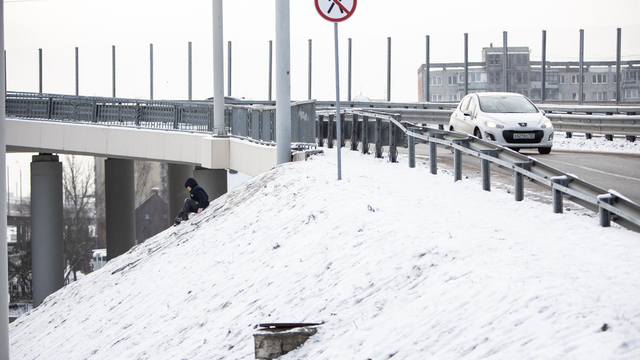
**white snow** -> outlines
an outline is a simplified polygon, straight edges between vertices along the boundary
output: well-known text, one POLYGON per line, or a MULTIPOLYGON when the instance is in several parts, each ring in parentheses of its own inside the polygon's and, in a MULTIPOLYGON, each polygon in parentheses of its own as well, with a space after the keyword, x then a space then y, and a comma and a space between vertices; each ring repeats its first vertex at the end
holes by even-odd
POLYGON ((600 228, 596 218, 572 213, 553 214, 551 206, 527 199, 515 203, 513 196, 498 190, 486 193, 475 179, 453 182, 451 174, 431 175, 424 163, 411 170, 403 156, 398 164, 354 152, 342 150, 342 181, 337 180, 335 149, 305 162, 284 164, 248 181, 213 202, 205 212, 144 242, 95 272, 49 296, 43 304, 10 325, 11 359, 254 359, 253 335, 261 322, 323 322, 315 336, 282 359, 640 359, 640 234, 616 227, 600 228))

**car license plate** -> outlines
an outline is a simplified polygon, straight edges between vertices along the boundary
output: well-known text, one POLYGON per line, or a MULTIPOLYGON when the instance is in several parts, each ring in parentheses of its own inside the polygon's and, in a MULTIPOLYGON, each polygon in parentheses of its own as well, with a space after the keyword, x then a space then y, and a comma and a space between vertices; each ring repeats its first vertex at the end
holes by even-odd
POLYGON ((513 136, 514 139, 535 139, 535 134, 533 133, 514 133, 513 136))

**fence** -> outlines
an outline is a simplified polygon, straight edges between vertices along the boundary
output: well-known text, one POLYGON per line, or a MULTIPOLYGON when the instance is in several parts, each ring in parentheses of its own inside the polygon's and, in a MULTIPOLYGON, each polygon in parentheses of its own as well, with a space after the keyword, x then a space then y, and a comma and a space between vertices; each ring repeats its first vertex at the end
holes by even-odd
MULTIPOLYGON (((211 132, 213 128, 213 102, 182 102, 71 96, 50 94, 6 92, 6 115, 22 118, 58 121, 89 123, 112 126, 128 126, 152 129, 200 132, 211 132)), ((225 109, 225 123, 228 135, 243 137, 266 144, 275 145, 275 106, 249 105, 227 105, 225 109)), ((291 142, 296 143, 315 143, 315 102, 310 101, 292 103, 291 128, 291 142)))
MULTIPOLYGON (((430 170, 432 174, 437 174, 437 146, 454 150, 454 181, 462 180, 462 152, 481 160, 482 190, 490 191, 490 163, 514 171, 515 201, 524 200, 524 177, 530 178, 534 183, 551 191, 553 200, 553 212, 562 213, 562 203, 565 198, 599 214, 600 226, 610 226, 611 220, 628 229, 640 232, 640 206, 613 191, 608 191, 541 163, 534 159, 498 145, 464 134, 429 128, 424 125, 398 121, 399 114, 392 115, 378 112, 347 108, 341 116, 344 120, 343 125, 351 138, 351 150, 357 150, 359 142, 362 153, 368 153, 371 139, 375 139, 375 157, 382 158, 382 145, 389 145, 389 159, 393 162, 397 161, 397 144, 403 142, 409 149, 409 166, 415 167, 415 142, 429 143, 429 154, 430 170), (370 122, 376 124, 373 137, 370 128, 370 122)), ((332 120, 325 124, 323 117, 335 117, 335 112, 324 111, 319 113, 319 137, 319 145, 323 146, 323 140, 320 135, 327 136, 328 146, 331 147, 335 138, 329 125, 332 120)))

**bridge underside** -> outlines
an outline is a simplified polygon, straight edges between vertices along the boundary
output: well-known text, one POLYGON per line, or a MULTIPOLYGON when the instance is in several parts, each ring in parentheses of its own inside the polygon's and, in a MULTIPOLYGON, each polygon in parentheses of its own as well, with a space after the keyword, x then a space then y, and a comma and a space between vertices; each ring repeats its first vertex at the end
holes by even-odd
MULTIPOLYGON (((192 176, 206 189, 213 200, 227 191, 226 169, 233 169, 252 176, 265 172, 276 165, 276 147, 256 144, 232 138, 198 133, 175 132, 27 120, 6 119, 6 136, 7 152, 33 152, 43 154, 70 154, 105 157, 106 226, 107 230, 107 257, 111 259, 126 252, 136 244, 135 233, 135 185, 133 173, 133 160, 168 162, 170 220, 181 209, 184 198, 189 196, 184 186, 185 179, 192 176)), ((62 165, 56 155, 35 155, 32 164, 32 229, 34 306, 38 305, 50 294, 62 286, 64 273, 62 249, 62 165)))

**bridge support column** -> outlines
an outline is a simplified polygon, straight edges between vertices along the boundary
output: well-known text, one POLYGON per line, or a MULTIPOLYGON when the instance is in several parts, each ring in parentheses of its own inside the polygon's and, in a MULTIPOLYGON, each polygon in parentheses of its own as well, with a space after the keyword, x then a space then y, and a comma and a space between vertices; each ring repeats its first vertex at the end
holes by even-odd
POLYGON ((106 225, 107 255, 107 259, 110 260, 125 253, 136 244, 135 221, 135 191, 134 160, 112 159, 107 159, 105 162, 105 203, 106 225))
POLYGON ((194 175, 194 166, 188 165, 168 164, 167 174, 168 182, 168 186, 169 224, 172 226, 174 219, 179 213, 183 206, 184 199, 189 197, 189 193, 184 186, 186 180, 194 175))
POLYGON ((63 200, 62 165, 57 155, 37 155, 32 157, 31 170, 31 190, 32 244, 33 306, 37 308, 47 296, 63 287, 64 283, 63 200))
POLYGON ((209 200, 212 201, 219 197, 227 192, 227 170, 223 169, 209 169, 197 167, 193 173, 193 176, 200 186, 203 187, 209 196, 209 200))

